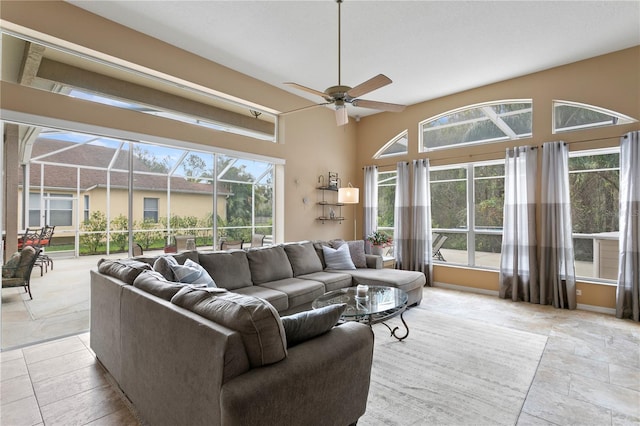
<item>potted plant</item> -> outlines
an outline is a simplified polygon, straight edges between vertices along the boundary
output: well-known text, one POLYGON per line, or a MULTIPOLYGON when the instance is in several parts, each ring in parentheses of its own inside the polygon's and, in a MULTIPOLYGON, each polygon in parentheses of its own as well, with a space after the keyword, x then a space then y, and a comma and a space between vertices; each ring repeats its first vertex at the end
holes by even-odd
POLYGON ((371 253, 373 254, 382 255, 383 249, 386 247, 390 246, 392 242, 392 238, 384 232, 380 231, 375 231, 368 235, 367 235, 366 239, 371 245, 371 253))

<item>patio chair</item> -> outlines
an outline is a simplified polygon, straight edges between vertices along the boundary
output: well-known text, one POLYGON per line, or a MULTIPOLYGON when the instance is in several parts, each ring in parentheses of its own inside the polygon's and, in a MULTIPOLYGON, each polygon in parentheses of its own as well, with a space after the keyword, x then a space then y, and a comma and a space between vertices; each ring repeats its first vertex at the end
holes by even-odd
POLYGON ((45 253, 45 249, 50 245, 55 229, 55 225, 53 226, 46 225, 42 230, 39 243, 41 251, 36 264, 40 266, 41 270, 41 277, 43 266, 46 273, 47 271, 48 273, 49 265, 53 271, 53 259, 45 253))
POLYGON ((226 241, 221 241, 220 248, 221 250, 234 249, 241 249, 243 248, 244 240, 239 240, 235 241, 229 240, 224 240, 226 241))
MULTIPOLYGON (((41 248, 41 238, 44 232, 44 228, 40 228, 36 229, 27 228, 23 236, 19 238, 18 243, 18 250, 21 251, 27 247, 31 247, 39 249, 41 248)), ((35 264, 40 267, 41 276, 43 275, 45 266, 44 263, 36 259, 35 264)))
POLYGON ((251 247, 262 247, 264 243, 265 235, 263 234, 258 234, 254 233, 253 235, 252 233, 251 243, 251 247))
POLYGON ((444 257, 441 252, 441 249, 444 243, 448 238, 449 237, 445 235, 441 235, 434 243, 433 250, 433 258, 437 260, 443 261, 447 261, 444 257))
POLYGON ((36 263, 41 250, 42 249, 31 246, 25 246, 21 251, 16 253, 2 268, 2 288, 7 288, 24 287, 26 292, 28 292, 30 299, 33 299, 30 287, 30 279, 33 268, 36 263))

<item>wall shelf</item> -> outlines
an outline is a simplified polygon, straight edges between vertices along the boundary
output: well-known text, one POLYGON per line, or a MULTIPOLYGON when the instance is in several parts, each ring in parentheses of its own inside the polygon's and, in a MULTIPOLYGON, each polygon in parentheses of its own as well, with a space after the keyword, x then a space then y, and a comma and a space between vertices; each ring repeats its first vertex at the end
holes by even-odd
POLYGON ((330 222, 336 222, 341 223, 344 219, 341 213, 341 209, 344 203, 337 203, 337 194, 338 190, 337 186, 321 186, 316 188, 321 192, 321 200, 317 202, 320 212, 316 220, 323 222, 321 223, 330 222))

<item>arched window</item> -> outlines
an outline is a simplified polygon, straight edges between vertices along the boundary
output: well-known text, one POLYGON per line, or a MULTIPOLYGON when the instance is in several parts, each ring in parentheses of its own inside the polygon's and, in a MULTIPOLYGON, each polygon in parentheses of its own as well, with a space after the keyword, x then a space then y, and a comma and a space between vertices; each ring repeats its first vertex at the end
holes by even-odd
POLYGON ((490 142, 527 138, 532 136, 532 99, 511 99, 472 105, 449 111, 426 120, 420 123, 420 151, 425 152, 439 149, 464 146, 490 142))
POLYGON ((620 113, 591 105, 569 101, 555 100, 553 103, 553 133, 557 133, 584 129, 625 124, 636 122, 637 120, 620 113))
POLYGON ((388 142, 379 150, 374 154, 373 158, 376 159, 389 157, 399 155, 408 154, 408 130, 405 130, 393 138, 388 142))

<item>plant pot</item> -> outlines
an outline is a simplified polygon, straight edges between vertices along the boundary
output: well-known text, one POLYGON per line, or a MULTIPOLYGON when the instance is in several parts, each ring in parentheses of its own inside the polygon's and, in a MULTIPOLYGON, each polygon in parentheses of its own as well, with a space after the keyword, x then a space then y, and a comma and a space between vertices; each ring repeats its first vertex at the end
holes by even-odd
POLYGON ((384 248, 385 247, 374 245, 372 245, 371 248, 371 254, 378 255, 382 256, 384 248))

